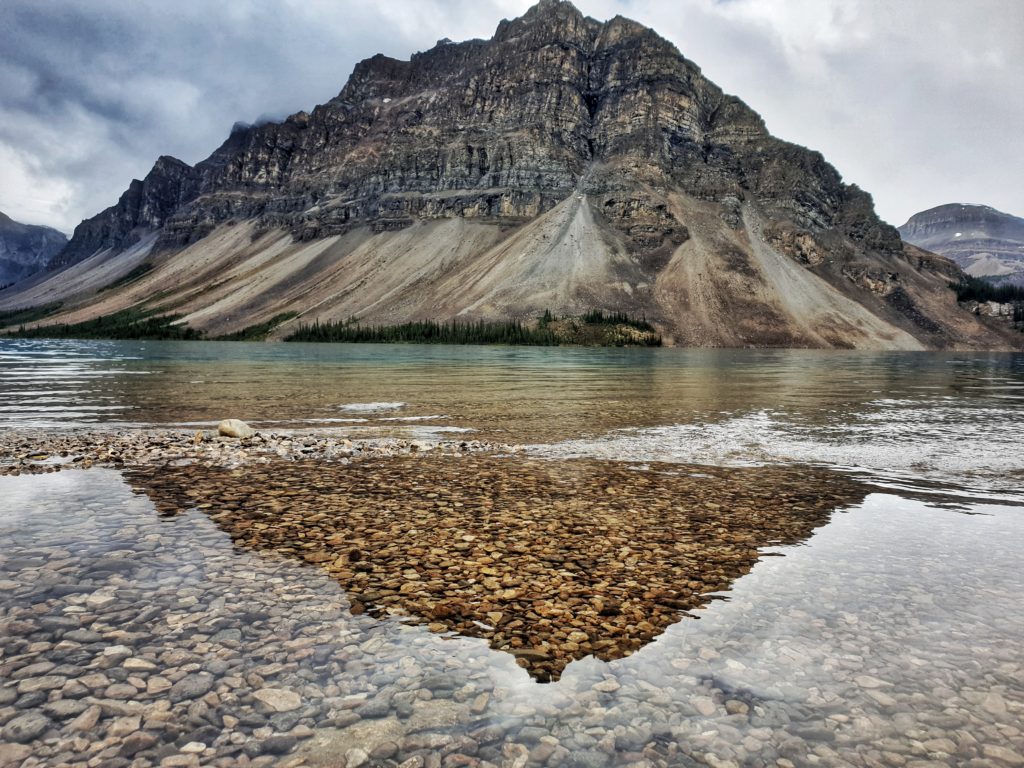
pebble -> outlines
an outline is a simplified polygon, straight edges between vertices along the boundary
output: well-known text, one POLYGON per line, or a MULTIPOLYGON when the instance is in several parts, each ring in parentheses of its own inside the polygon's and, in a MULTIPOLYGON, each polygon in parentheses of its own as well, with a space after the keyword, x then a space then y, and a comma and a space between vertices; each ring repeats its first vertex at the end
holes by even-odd
POLYGON ((50 716, 59 720, 65 720, 69 718, 76 718, 85 712, 90 707, 86 703, 79 700, 71 699, 58 699, 43 706, 43 710, 50 716))
POLYGON ((102 714, 101 707, 92 705, 72 721, 70 728, 75 731, 88 732, 92 731, 96 726, 99 721, 102 714))
POLYGON ((119 753, 122 756, 131 757, 156 745, 158 741, 155 735, 145 732, 136 732, 129 735, 123 740, 119 753))
POLYGON ((359 768, 369 760, 369 754, 364 750, 360 748, 352 748, 345 752, 344 758, 345 762, 344 764, 346 768, 359 768))
POLYGON ((261 742, 260 747, 262 753, 272 755, 284 755, 290 753, 295 747, 298 741, 294 736, 286 735, 273 736, 261 742))
POLYGON ((188 675, 172 685, 167 696, 171 702, 179 702, 197 698, 209 692, 214 685, 214 676, 204 673, 188 675))
POLYGON ((40 712, 29 712, 10 719, 3 727, 0 734, 5 740, 20 744, 25 744, 41 737, 51 727, 51 721, 40 712))
POLYGON ((984 746, 982 752, 985 757, 999 761, 1008 765, 1015 766, 1024 765, 1024 757, 1018 752, 1004 746, 988 744, 984 746))
POLYGON ((31 747, 19 744, 6 744, 0 743, 0 768, 13 768, 22 764, 24 760, 30 756, 33 751, 31 747))
POLYGON ((125 716, 114 719, 108 727, 107 732, 108 736, 116 738, 121 738, 129 735, 139 730, 141 726, 141 716, 125 716))
POLYGON ((128 658, 123 662, 122 667, 129 671, 136 671, 149 672, 157 669, 157 665, 153 662, 144 659, 136 658, 128 658))
POLYGON ((275 712, 283 713, 295 710, 302 706, 302 700, 300 696, 292 691, 274 688, 263 688, 253 693, 253 697, 275 712))
POLYGON ((694 707, 701 716, 709 717, 717 712, 717 707, 712 699, 708 697, 696 697, 692 702, 694 707))

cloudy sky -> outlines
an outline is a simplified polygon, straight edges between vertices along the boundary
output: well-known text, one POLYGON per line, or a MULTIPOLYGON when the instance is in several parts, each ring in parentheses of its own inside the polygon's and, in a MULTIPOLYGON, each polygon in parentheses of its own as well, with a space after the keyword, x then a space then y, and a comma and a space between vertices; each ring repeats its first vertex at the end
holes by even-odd
MULTIPOLYGON (((281 116, 327 101, 341 89, 355 62, 380 51, 402 59, 442 38, 490 37, 500 18, 522 15, 532 0, 391 0, 371 6, 361 0, 176 0, 4 0, 0 5, 0 210, 17 219, 71 231, 77 222, 113 203, 133 177, 143 177, 161 153, 194 163, 209 154, 226 136, 234 122, 281 116)), ((947 202, 979 202, 1024 216, 1024 0, 577 0, 578 8, 599 19, 624 14, 657 29, 726 91, 737 94, 761 114, 774 134, 822 151, 847 179, 873 193, 881 216, 896 225, 916 211, 947 202)))

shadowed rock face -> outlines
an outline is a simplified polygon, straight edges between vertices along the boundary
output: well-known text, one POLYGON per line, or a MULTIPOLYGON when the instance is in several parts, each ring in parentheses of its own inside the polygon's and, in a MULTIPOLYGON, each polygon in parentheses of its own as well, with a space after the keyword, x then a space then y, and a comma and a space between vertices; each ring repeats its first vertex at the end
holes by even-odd
POLYGON ((159 229, 182 204, 195 198, 198 190, 197 172, 183 161, 163 155, 143 181, 133 180, 116 205, 77 226, 70 242, 50 260, 49 269, 58 269, 78 262, 103 249, 121 249, 134 244, 140 239, 141 233, 159 229))
POLYGON ((15 221, 0 212, 0 286, 21 280, 45 269, 50 259, 66 245, 67 239, 63 233, 48 227, 27 225, 15 221))
POLYGON ((1024 219, 1001 212, 988 206, 956 204, 948 204, 913 215, 899 230, 906 241, 952 259, 969 274, 974 276, 995 278, 1000 282, 1009 282, 1024 285, 1024 219))
POLYGON ((570 2, 543 0, 518 19, 501 22, 492 39, 440 44, 403 62, 379 55, 359 63, 338 97, 278 123, 237 127, 222 146, 195 167, 165 157, 113 207, 82 223, 52 267, 83 264, 7 305, 79 298, 79 309, 51 320, 73 322, 159 297, 152 308, 172 306, 192 325, 221 334, 291 311, 299 315, 291 324, 358 317, 365 322, 391 323, 422 319, 530 319, 547 309, 568 315, 597 308, 643 314, 665 334, 667 342, 688 345, 900 348, 1006 346, 1009 342, 957 308, 947 287, 950 265, 905 249, 897 231, 876 217, 870 195, 844 182, 819 153, 770 137, 761 118, 736 97, 726 95, 670 44, 651 30, 620 16, 603 23, 584 16, 570 2), (106 280, 128 272, 148 256, 150 246, 160 259, 146 278, 95 300, 97 266, 106 280))
POLYGON ((673 465, 636 471, 615 462, 527 460, 473 456, 460 458, 423 456, 344 466, 321 462, 280 462, 234 470, 193 466, 132 469, 128 480, 168 515, 198 506, 242 547, 303 560, 327 570, 348 591, 353 611, 408 617, 434 630, 485 638, 493 648, 509 652, 539 681, 556 680, 570 661, 592 655, 606 661, 632 654, 753 567, 765 546, 802 542, 838 508, 863 500, 865 487, 834 473, 808 468, 727 469, 673 465))

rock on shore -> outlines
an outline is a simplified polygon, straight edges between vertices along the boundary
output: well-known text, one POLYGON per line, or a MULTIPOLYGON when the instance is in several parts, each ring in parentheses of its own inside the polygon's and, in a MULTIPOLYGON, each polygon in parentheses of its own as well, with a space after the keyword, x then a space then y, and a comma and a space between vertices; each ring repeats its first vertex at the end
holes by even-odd
POLYGON ((256 436, 256 431, 245 422, 237 419, 224 419, 218 425, 217 430, 219 434, 226 437, 239 438, 250 438, 256 436))

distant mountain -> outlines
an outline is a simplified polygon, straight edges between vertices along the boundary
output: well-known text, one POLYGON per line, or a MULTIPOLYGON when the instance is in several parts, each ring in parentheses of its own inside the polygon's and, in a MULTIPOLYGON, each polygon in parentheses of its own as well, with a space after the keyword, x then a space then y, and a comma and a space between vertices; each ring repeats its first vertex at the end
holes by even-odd
POLYGON ((15 221, 0 211, 0 286, 5 286, 24 279, 44 269, 54 256, 67 246, 67 237, 62 233, 49 227, 23 224, 15 221))
POLYGON ((904 240, 925 249, 951 258, 971 276, 994 278, 996 282, 1010 282, 1024 286, 1024 218, 1014 216, 984 205, 946 204, 914 215, 899 230, 904 240))
POLYGON ((850 184, 817 152, 774 138, 756 112, 712 83, 670 43, 650 29, 620 16, 605 22, 586 17, 568 1, 542 0, 519 18, 500 22, 492 39, 439 44, 404 61, 378 55, 359 63, 337 98, 279 122, 237 126, 222 145, 196 166, 163 156, 144 179, 132 182, 117 204, 81 223, 51 266, 60 272, 0 300, 0 308, 63 304, 45 323, 78 322, 130 308, 136 313, 172 314, 193 328, 220 335, 276 321, 278 338, 304 323, 357 320, 364 325, 429 320, 534 320, 544 313, 578 316, 594 310, 645 317, 670 344, 691 346, 824 347, 887 349, 1007 347, 1024 341, 992 327, 960 308, 948 284, 962 274, 952 262, 904 244, 896 229, 878 219, 870 195, 850 184))

